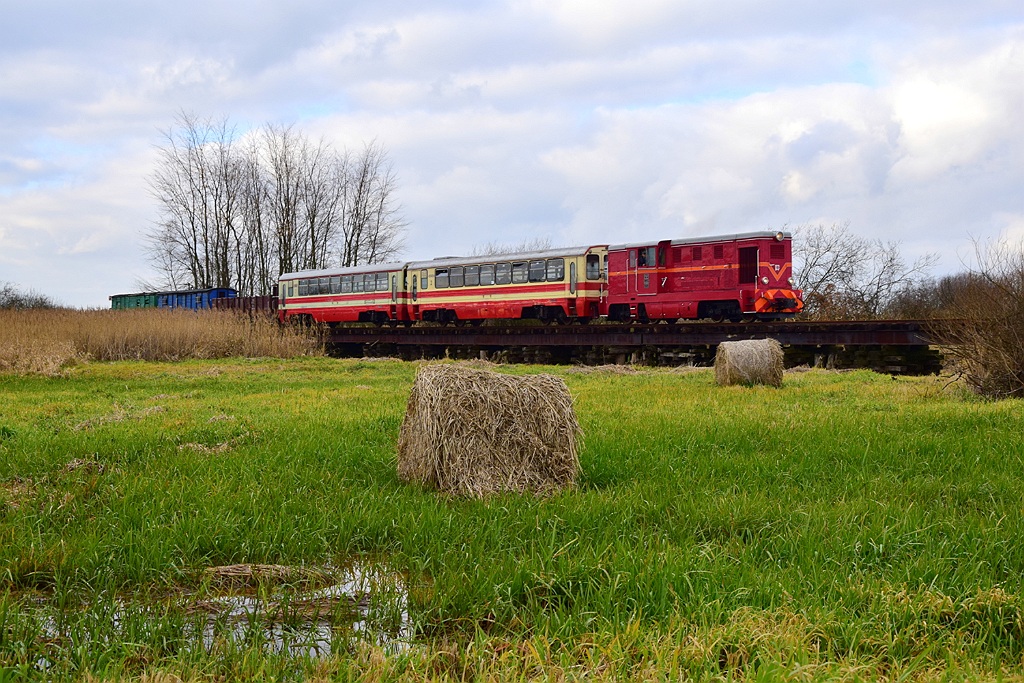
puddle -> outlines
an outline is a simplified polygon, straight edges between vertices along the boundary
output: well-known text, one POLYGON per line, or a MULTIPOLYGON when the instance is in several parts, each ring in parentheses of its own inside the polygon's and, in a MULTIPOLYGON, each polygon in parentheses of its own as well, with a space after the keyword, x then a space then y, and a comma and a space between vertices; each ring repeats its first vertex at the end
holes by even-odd
MULTIPOLYGON (((90 604, 61 608, 55 599, 39 599, 41 640, 61 650, 72 642, 99 649, 125 638, 129 632, 166 632, 168 621, 176 622, 183 636, 208 653, 239 650, 255 647, 270 653, 322 659, 347 650, 357 641, 369 642, 392 652, 404 652, 412 646, 413 630, 408 608, 408 579, 380 562, 361 562, 338 567, 297 568, 277 565, 240 565, 212 568, 203 573, 203 588, 196 593, 180 594, 161 601, 162 606, 124 599, 97 600, 90 604)), ((36 663, 39 670, 49 670, 55 660, 45 656, 36 663)))
POLYGON ((402 576, 380 564, 353 564, 340 569, 298 570, 275 566, 255 566, 259 571, 245 572, 246 565, 238 565, 242 570, 216 573, 217 578, 231 577, 230 585, 237 585, 239 579, 250 588, 256 582, 256 590, 213 597, 193 602, 187 608, 190 613, 204 613, 208 616, 201 636, 207 651, 223 646, 258 644, 273 653, 312 657, 328 657, 338 647, 345 649, 355 639, 361 639, 393 651, 401 651, 407 648, 414 634, 408 611, 408 589, 402 576), (267 586, 267 577, 284 581, 298 580, 300 588, 267 586))

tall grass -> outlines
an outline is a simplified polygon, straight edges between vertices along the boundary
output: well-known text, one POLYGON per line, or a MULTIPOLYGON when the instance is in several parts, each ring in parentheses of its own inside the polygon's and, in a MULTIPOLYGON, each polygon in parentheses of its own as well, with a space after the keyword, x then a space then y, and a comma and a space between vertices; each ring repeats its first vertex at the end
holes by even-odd
POLYGON ((53 679, 176 674, 186 679, 293 678, 404 680, 843 679, 1013 678, 1024 665, 1024 507, 1021 401, 987 402, 946 390, 934 378, 894 379, 869 373, 789 372, 782 388, 715 388, 711 371, 619 373, 543 368, 566 378, 585 437, 580 487, 549 497, 503 495, 479 501, 443 496, 398 481, 395 457, 399 429, 416 365, 318 358, 281 361, 230 360, 88 365, 67 377, 0 376, 0 668, 53 679), (397 652, 356 642, 320 662, 280 656, 253 643, 197 645, 175 597, 202 591, 205 568, 245 562, 302 566, 341 565, 354 557, 382 559, 408 576, 410 616, 417 632, 413 648, 397 652))
POLYGON ((29 373, 52 375, 73 364, 91 360, 171 360, 233 357, 291 357, 322 354, 322 345, 307 331, 292 327, 282 328, 273 320, 258 316, 252 317, 225 312, 150 309, 128 310, 85 310, 55 309, 51 310, 0 310, 0 372, 29 373))

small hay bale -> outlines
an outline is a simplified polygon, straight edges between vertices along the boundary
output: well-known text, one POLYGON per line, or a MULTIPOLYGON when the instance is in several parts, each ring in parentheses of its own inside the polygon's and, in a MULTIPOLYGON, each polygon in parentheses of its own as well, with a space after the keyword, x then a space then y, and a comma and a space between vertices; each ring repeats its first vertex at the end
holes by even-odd
POLYGON ((398 475, 402 481, 419 483, 447 493, 480 497, 503 491, 546 493, 573 485, 579 472, 578 451, 579 426, 572 405, 572 399, 563 380, 550 375, 514 376, 452 364, 431 364, 420 367, 410 395, 398 442, 398 475))
POLYGON ((775 387, 782 387, 784 364, 784 356, 781 345, 774 339, 721 342, 717 349, 714 366, 716 383, 720 386, 764 384, 775 387))

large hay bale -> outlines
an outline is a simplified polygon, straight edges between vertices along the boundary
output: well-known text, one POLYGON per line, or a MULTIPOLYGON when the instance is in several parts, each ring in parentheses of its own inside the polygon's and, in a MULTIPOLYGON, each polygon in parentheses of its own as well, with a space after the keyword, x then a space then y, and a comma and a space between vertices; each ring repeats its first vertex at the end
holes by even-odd
POLYGON ((578 453, 579 426, 572 405, 572 399, 563 380, 549 375, 513 376, 451 364, 429 364, 419 369, 409 400, 398 443, 398 475, 403 481, 418 482, 447 493, 480 497, 502 491, 544 493, 574 485, 579 470, 578 453))
POLYGON ((721 342, 717 349, 714 366, 716 383, 720 386, 764 384, 775 387, 782 387, 784 364, 784 355, 781 345, 774 339, 721 342))

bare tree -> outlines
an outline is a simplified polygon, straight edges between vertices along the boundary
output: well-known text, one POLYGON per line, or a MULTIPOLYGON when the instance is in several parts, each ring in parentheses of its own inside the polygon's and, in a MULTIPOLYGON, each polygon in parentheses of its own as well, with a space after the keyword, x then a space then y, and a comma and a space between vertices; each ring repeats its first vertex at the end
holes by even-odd
POLYGON ((404 234, 406 226, 394 201, 394 193, 397 181, 386 152, 376 141, 364 146, 360 154, 349 159, 346 165, 345 197, 340 258, 341 265, 348 266, 389 261, 400 253, 404 245, 404 234))
POLYGON ((833 319, 876 318, 884 314, 900 293, 925 279, 937 260, 936 254, 927 254, 908 264, 902 256, 899 242, 885 242, 856 235, 850 230, 849 223, 828 225, 802 226, 795 229, 793 257, 797 283, 803 290, 807 314, 813 317, 833 319))
POLYGON ((470 256, 480 256, 501 255, 517 253, 522 253, 547 250, 552 248, 552 243, 550 237, 546 236, 542 236, 521 241, 517 243, 505 243, 492 241, 479 245, 474 246, 471 252, 470 256))
POLYGON ((245 295, 271 293, 281 272, 378 262, 394 258, 401 249, 406 226, 395 201, 397 180, 384 148, 374 141, 359 154, 340 153, 322 139, 314 144, 293 127, 269 125, 239 144, 234 130, 225 122, 214 123, 182 112, 176 120, 177 127, 165 133, 158 166, 150 178, 151 191, 160 204, 160 219, 147 236, 150 259, 162 274, 163 286, 176 289, 184 287, 233 286, 245 295))
POLYGON ((151 259, 163 270, 168 285, 200 287, 230 286, 232 277, 230 252, 238 199, 237 168, 232 148, 233 131, 225 121, 202 120, 182 112, 176 120, 178 127, 164 133, 165 145, 159 149, 161 162, 149 180, 151 192, 160 204, 160 217, 155 230, 149 234, 151 259))

